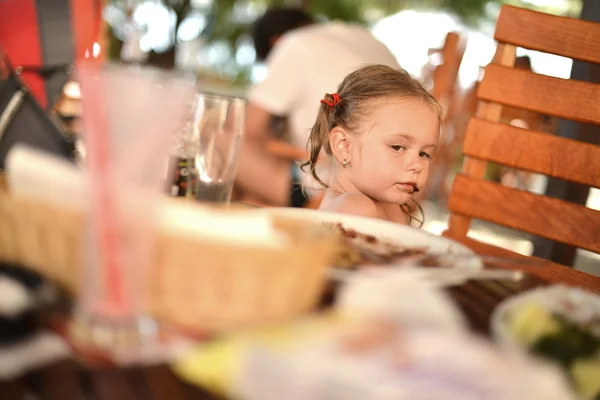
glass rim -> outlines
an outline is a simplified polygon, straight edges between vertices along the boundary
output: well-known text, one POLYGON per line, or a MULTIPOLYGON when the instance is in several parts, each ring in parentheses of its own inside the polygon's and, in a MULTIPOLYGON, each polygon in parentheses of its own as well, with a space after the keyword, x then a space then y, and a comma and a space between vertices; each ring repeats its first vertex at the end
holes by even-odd
POLYGON ((107 62, 103 62, 83 60, 78 62, 74 65, 74 76, 75 80, 78 80, 78 72, 82 70, 93 69, 103 72, 108 72, 112 71, 123 72, 127 74, 143 75, 149 77, 158 77, 162 79, 169 79, 176 80, 192 84, 196 84, 197 78, 195 74, 191 72, 176 69, 168 70, 149 65, 132 64, 122 63, 111 61, 107 62))
POLYGON ((196 93, 196 97, 201 97, 213 100, 225 101, 231 103, 245 103, 247 102, 246 98, 236 96, 214 93, 216 92, 204 91, 199 88, 196 93))

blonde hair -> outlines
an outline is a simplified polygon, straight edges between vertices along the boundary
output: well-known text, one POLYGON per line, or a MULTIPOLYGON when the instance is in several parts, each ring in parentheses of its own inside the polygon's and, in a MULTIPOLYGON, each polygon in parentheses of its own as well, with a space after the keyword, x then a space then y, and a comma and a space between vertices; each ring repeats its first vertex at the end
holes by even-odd
MULTIPOLYGON (((415 79, 402 69, 395 69, 382 65, 371 65, 359 69, 347 75, 338 88, 337 93, 339 100, 330 94, 325 94, 324 100, 319 108, 316 121, 311 130, 307 146, 310 155, 309 160, 302 165, 303 170, 308 169, 313 178, 323 186, 328 187, 318 176, 316 170, 316 162, 322 150, 328 155, 332 155, 329 140, 329 134, 332 129, 339 126, 351 131, 355 131, 359 121, 365 118, 372 108, 372 102, 386 98, 420 100, 431 106, 438 118, 439 126, 441 127, 443 115, 442 108, 435 98, 415 79)), ((416 219, 413 215, 415 208, 403 203, 400 208, 410 217, 410 223, 414 218, 422 227, 423 221, 416 219)), ((418 210, 423 214, 422 209, 418 203, 413 200, 418 210)))

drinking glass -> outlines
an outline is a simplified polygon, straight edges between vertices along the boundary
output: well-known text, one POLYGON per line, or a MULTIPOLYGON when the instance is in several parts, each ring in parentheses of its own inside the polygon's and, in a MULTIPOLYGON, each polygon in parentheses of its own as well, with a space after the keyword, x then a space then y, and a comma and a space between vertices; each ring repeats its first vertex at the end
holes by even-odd
POLYGON ((196 97, 193 120, 190 129, 191 140, 194 148, 195 184, 195 196, 198 201, 206 202, 229 203, 231 199, 232 191, 237 165, 238 155, 244 128, 245 114, 245 103, 244 99, 202 93, 198 93, 196 97))
POLYGON ((145 358, 156 346, 158 338, 157 327, 146 313, 148 301, 148 271, 150 267, 161 188, 164 160, 168 155, 168 144, 175 132, 179 132, 189 119, 196 90, 194 77, 187 75, 134 66, 82 62, 77 67, 77 75, 82 91, 84 138, 87 154, 86 161, 90 183, 90 209, 82 264, 82 287, 71 329, 73 343, 77 346, 99 352, 116 362, 123 363, 138 361, 145 358))

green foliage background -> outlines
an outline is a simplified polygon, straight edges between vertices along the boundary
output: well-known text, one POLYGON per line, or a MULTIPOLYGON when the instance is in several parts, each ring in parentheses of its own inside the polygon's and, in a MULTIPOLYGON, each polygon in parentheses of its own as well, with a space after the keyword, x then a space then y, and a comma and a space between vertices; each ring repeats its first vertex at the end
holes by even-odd
MULTIPOLYGON (((485 10, 498 9, 501 4, 510 4, 556 14, 578 17, 581 7, 581 0, 568 0, 567 10, 548 7, 535 7, 523 0, 213 0, 209 12, 213 20, 212 27, 207 35, 208 42, 225 42, 233 51, 236 47, 236 42, 240 36, 248 32, 251 23, 241 24, 232 21, 231 14, 236 3, 247 4, 263 9, 269 6, 282 5, 303 7, 314 15, 330 20, 339 20, 364 24, 372 23, 377 19, 394 14, 404 9, 434 10, 439 11, 444 10, 455 15, 466 25, 475 27, 484 20, 493 20, 496 15, 490 15, 485 10)), ((167 68, 172 68, 174 64, 174 48, 169 51, 161 54, 151 53, 147 63, 167 68)), ((191 8, 190 0, 163 0, 164 4, 174 9, 177 15, 177 25, 181 22, 191 8)), ((117 59, 120 51, 121 43, 114 35, 111 39, 110 58, 117 59)), ((249 69, 240 68, 238 74, 234 79, 235 83, 243 85, 247 83, 249 75, 249 69)), ((118 6, 124 6, 124 0, 107 0, 118 6)))

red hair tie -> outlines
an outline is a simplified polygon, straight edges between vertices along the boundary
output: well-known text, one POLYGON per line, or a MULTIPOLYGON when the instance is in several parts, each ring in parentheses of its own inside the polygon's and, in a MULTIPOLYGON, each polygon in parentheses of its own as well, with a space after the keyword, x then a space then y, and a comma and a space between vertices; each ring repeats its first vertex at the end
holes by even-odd
POLYGON ((324 99, 320 100, 320 104, 321 103, 328 105, 331 109, 335 107, 340 102, 340 98, 338 93, 334 93, 330 96, 334 99, 332 100, 324 99))

